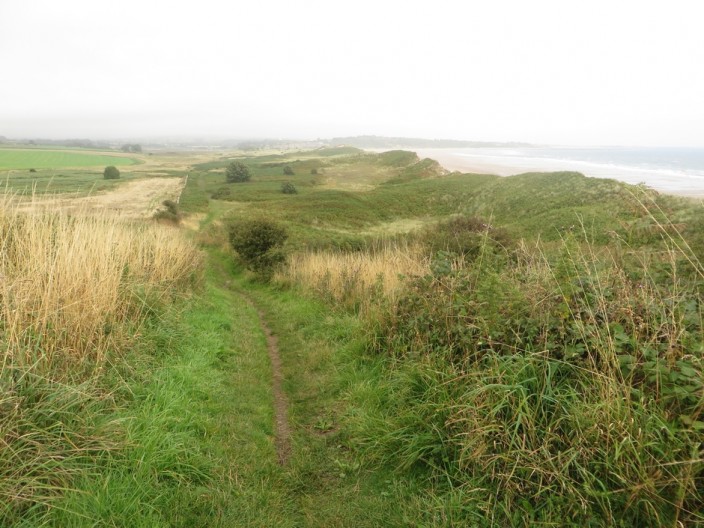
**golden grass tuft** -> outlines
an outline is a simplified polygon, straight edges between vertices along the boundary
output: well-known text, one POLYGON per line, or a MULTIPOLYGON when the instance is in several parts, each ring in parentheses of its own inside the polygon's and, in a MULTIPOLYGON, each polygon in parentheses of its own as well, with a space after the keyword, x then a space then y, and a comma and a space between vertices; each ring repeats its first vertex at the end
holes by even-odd
POLYGON ((373 251, 346 253, 330 251, 322 251, 298 253, 292 256, 287 267, 279 276, 300 285, 336 302, 348 305, 360 305, 364 309, 382 295, 393 303, 403 288, 403 277, 422 276, 430 272, 430 260, 419 245, 397 244, 388 243, 373 251))
POLYGON ((201 265, 200 253, 179 231, 169 227, 136 222, 100 214, 71 214, 38 208, 32 213, 21 213, 15 200, 5 197, 0 199, 0 346, 2 350, 2 367, 43 364, 50 368, 60 358, 78 361, 91 360, 99 369, 108 350, 122 347, 137 330, 151 302, 182 289, 197 276, 201 265))

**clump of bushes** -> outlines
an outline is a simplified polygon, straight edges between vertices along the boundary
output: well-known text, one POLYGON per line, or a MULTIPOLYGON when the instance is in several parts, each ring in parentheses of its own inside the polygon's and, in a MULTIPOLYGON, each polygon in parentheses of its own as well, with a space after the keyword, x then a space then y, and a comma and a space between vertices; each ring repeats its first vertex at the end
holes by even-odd
POLYGON ((106 166, 103 173, 104 179, 119 179, 120 177, 120 171, 114 166, 106 166))
POLYGON ((266 278, 270 277, 275 267, 285 261, 285 255, 283 251, 283 246, 288 237, 287 230, 275 222, 264 219, 252 219, 233 222, 229 225, 229 241, 247 268, 266 278))
POLYGON ((162 204, 165 208, 158 211, 154 214, 153 218, 159 221, 169 223, 176 225, 180 224, 182 217, 177 203, 171 200, 165 200, 162 204))
POLYGON ((288 165, 285 165, 283 169, 283 174, 288 176, 292 176, 296 174, 295 173, 292 168, 288 165))
POLYGON ((317 168, 313 168, 310 170, 310 174, 313 175, 318 175, 318 170, 317 168))
POLYGON ((285 194, 297 194, 298 192, 296 188, 293 183, 289 182, 286 182, 282 184, 281 188, 281 192, 285 194))
POLYGON ((35 173, 37 172, 36 169, 32 168, 30 168, 29 171, 31 173, 35 173))
POLYGON ((431 253, 442 251, 451 253, 462 257, 466 260, 474 260, 483 249, 498 252, 510 249, 514 244, 511 236, 505 229, 493 226, 489 221, 478 217, 462 217, 456 217, 428 228, 420 236, 421 240, 431 253))
POLYGON ((237 161, 233 161, 227 166, 226 171, 226 183, 240 183, 249 181, 251 178, 251 174, 249 168, 244 163, 237 161))

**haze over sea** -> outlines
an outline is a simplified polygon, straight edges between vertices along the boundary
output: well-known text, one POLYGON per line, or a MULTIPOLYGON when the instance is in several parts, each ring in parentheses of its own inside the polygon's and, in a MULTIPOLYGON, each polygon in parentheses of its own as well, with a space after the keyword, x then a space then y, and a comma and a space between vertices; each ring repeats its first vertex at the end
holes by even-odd
POLYGON ((468 172, 484 172, 505 175, 536 171, 577 171, 591 177, 610 178, 633 184, 643 183, 650 187, 662 192, 681 195, 704 197, 704 148, 608 147, 529 147, 519 148, 417 149, 419 156, 436 159, 447 169, 468 172))

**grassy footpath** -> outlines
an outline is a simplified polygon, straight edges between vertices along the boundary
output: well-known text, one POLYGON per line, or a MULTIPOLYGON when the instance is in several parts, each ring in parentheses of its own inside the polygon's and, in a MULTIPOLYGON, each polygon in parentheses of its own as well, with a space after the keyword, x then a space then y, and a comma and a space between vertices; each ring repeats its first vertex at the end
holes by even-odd
POLYGON ((400 480, 386 469, 365 466, 357 453, 355 440, 346 425, 359 412, 352 402, 352 394, 374 382, 376 365, 363 359, 363 336, 358 319, 352 315, 332 312, 320 303, 303 298, 295 290, 280 291, 264 286, 239 282, 246 285, 250 294, 269 316, 268 324, 279 337, 280 352, 284 366, 285 387, 291 398, 290 418, 294 434, 292 455, 285 473, 292 499, 299 514, 300 526, 319 527, 412 526, 413 522, 403 512, 411 506, 408 499, 412 494, 413 484, 400 480))
POLYGON ((187 309, 156 318, 144 329, 143 344, 112 376, 126 380, 117 398, 124 400, 121 412, 104 416, 102 426, 122 431, 122 447, 101 457, 93 470, 86 473, 48 512, 39 510, 17 526, 115 526, 248 527, 338 527, 413 526, 418 515, 411 498, 418 489, 407 476, 402 479, 386 469, 364 465, 358 455, 356 441, 345 424, 354 422, 362 412, 359 398, 378 398, 373 386, 381 365, 363 354, 363 336, 358 318, 349 314, 332 312, 322 303, 302 297, 293 290, 282 291, 246 279, 228 254, 211 253, 203 291, 189 300, 187 309), (289 417, 293 432, 291 457, 285 467, 279 466, 273 441, 271 370, 256 308, 246 302, 243 293, 267 314, 267 322, 277 336, 284 365, 285 387, 290 399, 289 417))
POLYGON ((188 309, 179 313, 171 312, 152 320, 144 329, 140 347, 113 369, 104 383, 113 390, 121 388, 111 396, 120 402, 118 411, 108 412, 97 418, 96 430, 111 428, 115 435, 116 449, 104 453, 64 494, 47 509, 40 507, 28 512, 16 526, 122 526, 141 527, 170 526, 293 526, 293 513, 271 439, 272 420, 269 364, 256 312, 224 285, 222 276, 211 269, 207 274, 205 291, 190 301, 188 309))

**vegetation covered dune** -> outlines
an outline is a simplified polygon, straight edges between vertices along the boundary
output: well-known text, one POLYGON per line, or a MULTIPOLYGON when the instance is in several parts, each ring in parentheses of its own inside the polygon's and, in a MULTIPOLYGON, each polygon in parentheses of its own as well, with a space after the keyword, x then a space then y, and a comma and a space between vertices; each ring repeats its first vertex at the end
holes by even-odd
MULTIPOLYGON (((299 185, 298 197, 255 196, 251 187, 219 197, 239 202, 232 219, 258 214, 249 204, 265 199, 267 215, 290 225, 292 256, 275 278, 281 283, 298 285, 334 306, 354 311, 366 320, 367 354, 382 366, 374 380, 363 381, 349 391, 348 416, 341 419, 360 459, 374 467, 389 467, 425 482, 421 505, 424 526, 470 525, 475 526, 658 526, 695 525, 702 522, 704 412, 702 295, 704 247, 699 236, 700 206, 620 183, 586 178, 576 173, 532 174, 503 179, 472 174, 427 178, 416 158, 394 155, 398 163, 389 165, 387 157, 351 153, 352 158, 299 160, 290 166, 303 171, 317 163, 317 174, 344 179, 351 164, 387 168, 387 181, 360 193, 344 193, 299 185), (395 224, 401 219, 425 219, 426 228, 406 234, 390 233, 386 241, 352 234, 385 222, 395 224)), ((276 166, 253 157, 248 163, 261 169, 257 184, 263 191, 276 166)))

